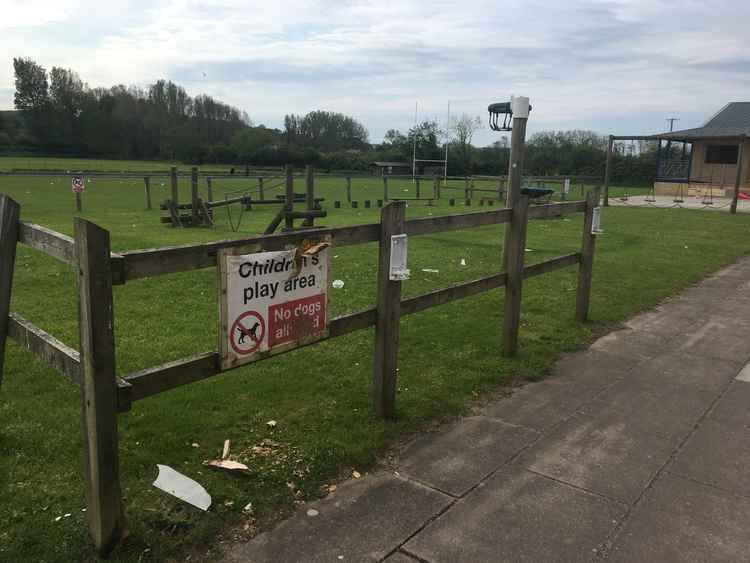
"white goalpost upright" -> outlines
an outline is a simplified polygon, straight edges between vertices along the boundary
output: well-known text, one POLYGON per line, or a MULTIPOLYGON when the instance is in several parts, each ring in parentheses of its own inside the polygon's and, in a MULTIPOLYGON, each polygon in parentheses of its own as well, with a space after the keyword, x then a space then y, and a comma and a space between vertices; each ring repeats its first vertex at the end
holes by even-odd
MULTIPOLYGON (((447 114, 445 131, 444 150, 444 159, 427 159, 417 158, 417 149, 416 151, 417 139, 416 134, 414 135, 413 142, 412 171, 413 181, 416 179, 417 163, 430 163, 441 164, 443 169, 443 180, 447 179, 448 152, 449 146, 450 114, 450 101, 448 101, 447 108, 447 114)), ((415 133, 418 126, 418 102, 415 102, 415 116, 414 127, 415 133)))

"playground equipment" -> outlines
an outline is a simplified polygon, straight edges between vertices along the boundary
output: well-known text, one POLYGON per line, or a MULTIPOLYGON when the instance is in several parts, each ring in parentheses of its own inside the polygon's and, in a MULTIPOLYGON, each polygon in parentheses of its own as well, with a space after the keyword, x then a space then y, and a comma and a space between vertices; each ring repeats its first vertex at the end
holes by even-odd
MULTIPOLYGON (((225 207, 230 228, 235 232, 239 229, 245 211, 251 211, 254 205, 281 205, 280 210, 265 230, 265 234, 272 234, 283 221, 285 225, 283 231, 296 230, 294 219, 303 219, 302 228, 315 228, 314 219, 327 216, 322 207, 323 198, 314 198, 314 177, 312 167, 308 166, 306 170, 307 189, 305 193, 295 193, 292 167, 288 164, 285 168, 285 178, 284 182, 286 193, 271 199, 253 199, 248 189, 225 194, 224 200, 204 201, 197 195, 197 168, 193 168, 191 176, 192 203, 181 204, 177 201, 176 176, 176 169, 172 168, 173 187, 172 198, 164 201, 160 207, 169 213, 161 218, 161 223, 169 223, 173 227, 214 226, 213 208, 225 207), (235 224, 230 208, 234 204, 241 204, 240 213, 235 224), (305 203, 307 208, 303 211, 294 211, 294 203, 305 203), (228 197, 235 193, 242 193, 235 197, 228 197)), ((282 183, 265 188, 272 189, 281 185, 282 183)), ((263 185, 261 180, 260 189, 262 195, 263 185)))

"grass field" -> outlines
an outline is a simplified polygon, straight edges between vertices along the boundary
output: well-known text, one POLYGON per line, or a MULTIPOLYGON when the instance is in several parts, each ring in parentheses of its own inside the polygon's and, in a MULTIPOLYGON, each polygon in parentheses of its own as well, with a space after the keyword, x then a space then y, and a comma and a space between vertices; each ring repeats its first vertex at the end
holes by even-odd
MULTIPOLYGON (((382 423, 371 412, 372 329, 302 349, 136 403, 131 412, 120 416, 121 476, 131 534, 114 561, 159 561, 167 559, 209 558, 219 541, 247 535, 286 514, 298 501, 323 495, 321 487, 356 469, 365 470, 399 437, 465 411, 473 400, 517 378, 540 378, 558 354, 585 346, 592 336, 750 251, 747 216, 680 210, 606 208, 595 261, 591 322, 582 326, 573 322, 576 272, 571 268, 528 280, 524 287, 519 357, 504 359, 499 346, 503 299, 500 289, 402 319, 397 423, 382 423), (158 463, 169 465, 202 483, 213 497, 213 507, 205 514, 151 487, 158 463), (248 475, 232 475, 207 468, 201 462, 219 455, 224 439, 232 439, 232 452, 252 469, 248 475), (241 511, 252 501, 253 520, 241 511), (279 423, 273 430, 265 424, 272 419, 279 423)), ((94 559, 85 525, 79 397, 75 388, 10 342, 0 400, 0 561, 74 561, 94 559)), ((115 288, 115 327, 118 372, 122 374, 216 347, 216 270, 209 269, 132 282, 115 288)), ((84 216, 111 230, 113 251, 234 237, 262 231, 275 210, 268 208, 244 213, 239 233, 230 230, 226 211, 217 208, 215 229, 173 229, 159 223, 159 210, 144 211, 142 181, 92 179, 84 195, 84 216)), ((502 226, 412 238, 408 254, 413 278, 403 285, 406 296, 497 272, 501 252, 502 226)), ((71 346, 77 346, 76 294, 72 269, 29 249, 18 247, 12 308, 71 346)), ((73 200, 68 179, 34 178, 0 178, 0 189, 22 203, 22 218, 72 235, 73 200)), ((374 304, 376 249, 375 244, 333 249, 331 278, 344 280, 345 288, 331 291, 333 315, 361 309, 374 304)), ((565 220, 537 220, 528 225, 528 264, 580 248, 581 215, 565 220)), ((332 226, 377 221, 379 209, 333 209, 332 200, 344 198, 344 180, 324 179, 316 185, 330 215, 318 223, 332 226)), ((376 179, 354 181, 354 199, 380 198, 381 182, 376 179)), ((409 206, 408 217, 468 211, 441 201, 437 207, 409 206)), ((240 179, 214 181, 215 198, 248 185, 240 179)), ((411 183, 392 183, 391 194, 414 195, 411 183)), ((168 197, 168 186, 152 185, 155 203, 168 197)), ((188 183, 181 179, 182 199, 188 201, 188 183)), ((240 209, 234 207, 232 219, 236 224, 240 209)))

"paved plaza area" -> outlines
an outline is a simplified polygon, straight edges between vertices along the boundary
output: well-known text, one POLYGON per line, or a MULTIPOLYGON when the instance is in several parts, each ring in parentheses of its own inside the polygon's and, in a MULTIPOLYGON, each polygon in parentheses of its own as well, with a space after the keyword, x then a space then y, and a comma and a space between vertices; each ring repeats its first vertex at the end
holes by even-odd
POLYGON ((750 259, 745 259, 651 310, 629 320, 624 328, 600 338, 587 350, 561 358, 547 379, 518 388, 511 396, 491 402, 470 416, 415 439, 400 451, 396 466, 343 484, 325 499, 308 504, 280 526, 228 551, 227 561, 278 562, 386 561, 390 563, 521 562, 737 562, 750 560, 750 366, 750 259))

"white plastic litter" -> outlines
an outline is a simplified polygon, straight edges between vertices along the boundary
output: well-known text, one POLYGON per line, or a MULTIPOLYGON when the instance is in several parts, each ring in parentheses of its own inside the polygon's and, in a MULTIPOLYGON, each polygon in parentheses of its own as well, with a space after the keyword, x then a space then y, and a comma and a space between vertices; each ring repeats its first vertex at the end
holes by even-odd
POLYGON ((156 480, 152 485, 202 510, 206 511, 211 505, 212 501, 211 497, 205 489, 197 482, 176 471, 168 466, 157 464, 159 472, 156 480))
POLYGON ((427 273, 439 273, 439 269, 424 268, 420 271, 427 273))
POLYGON ((332 287, 336 289, 340 289, 344 287, 344 281, 340 279, 337 279, 332 282, 332 287))
POLYGON ((460 261, 460 265, 462 266, 466 266, 466 261, 463 257, 460 261))

